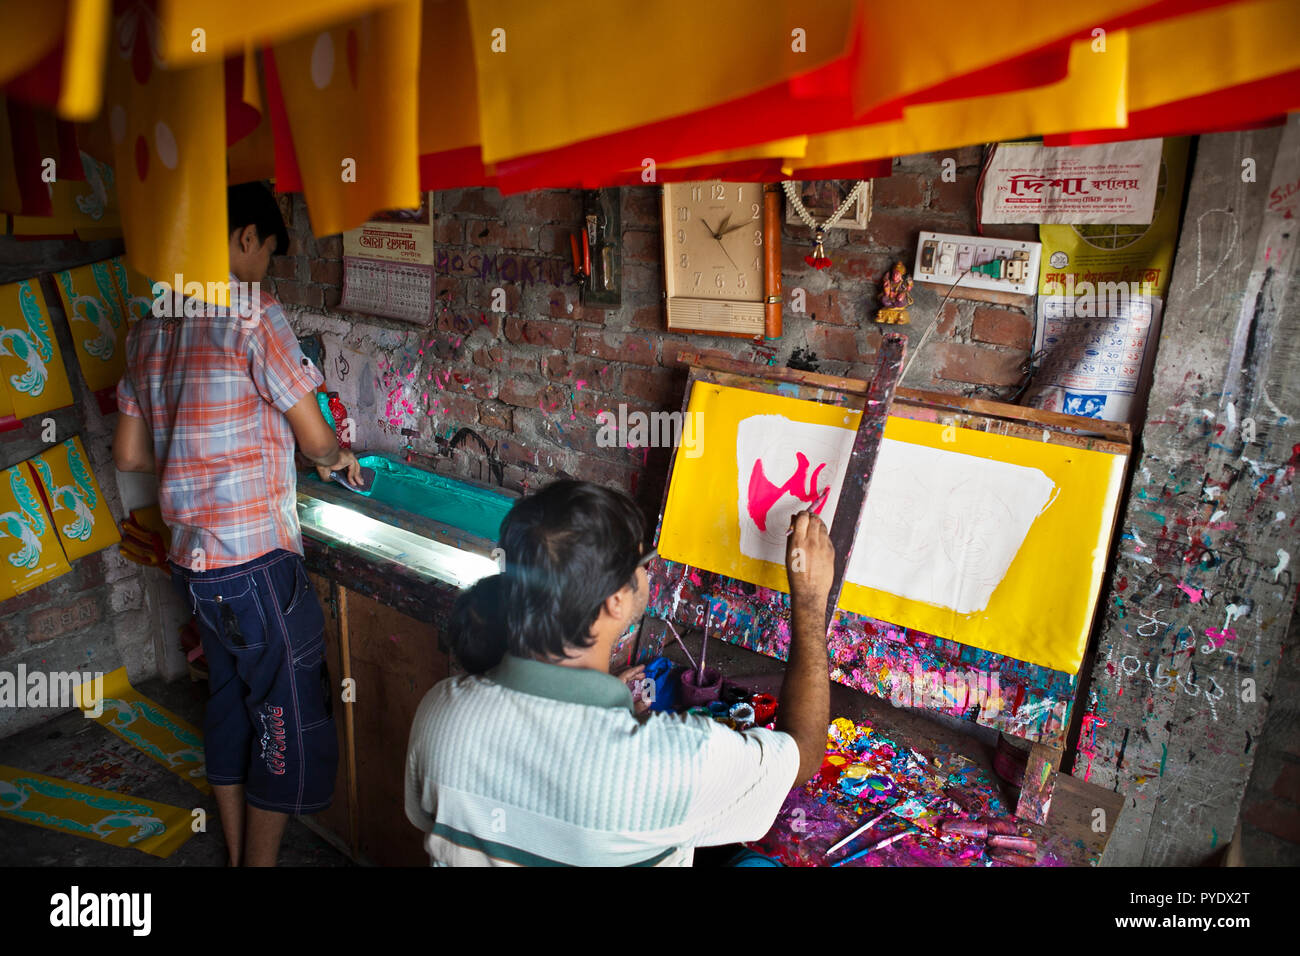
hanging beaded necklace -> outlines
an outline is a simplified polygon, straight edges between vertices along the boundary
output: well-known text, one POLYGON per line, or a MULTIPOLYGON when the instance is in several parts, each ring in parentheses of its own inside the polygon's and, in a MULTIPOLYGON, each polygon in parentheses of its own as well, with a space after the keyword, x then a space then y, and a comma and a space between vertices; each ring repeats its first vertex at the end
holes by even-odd
POLYGON ((831 260, 826 256, 823 245, 826 230, 835 225, 853 206, 864 189, 869 188, 869 181, 861 180, 853 188, 844 200, 828 219, 819 226, 808 211, 798 194, 796 181, 784 181, 783 185, 786 196, 796 214, 812 231, 815 245, 812 254, 804 257, 805 261, 814 268, 819 270, 831 266, 831 260))

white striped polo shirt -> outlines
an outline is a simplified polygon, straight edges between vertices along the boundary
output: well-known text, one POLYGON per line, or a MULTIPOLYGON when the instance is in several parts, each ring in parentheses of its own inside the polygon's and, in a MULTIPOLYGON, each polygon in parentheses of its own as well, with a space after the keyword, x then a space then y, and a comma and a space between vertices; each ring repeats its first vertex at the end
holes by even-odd
POLYGON ((790 734, 758 728, 740 732, 700 715, 655 714, 638 721, 628 687, 610 674, 509 656, 483 676, 463 676, 440 681, 422 700, 411 729, 406 772, 406 815, 423 832, 432 865, 691 865, 694 847, 757 840, 766 833, 794 782, 799 762, 798 747, 790 734))

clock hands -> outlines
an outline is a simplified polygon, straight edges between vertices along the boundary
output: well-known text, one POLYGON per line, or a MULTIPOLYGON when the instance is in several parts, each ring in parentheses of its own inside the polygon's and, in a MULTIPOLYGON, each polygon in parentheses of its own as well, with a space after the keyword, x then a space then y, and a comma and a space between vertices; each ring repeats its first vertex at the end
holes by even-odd
POLYGON ((725 245, 720 241, 722 236, 744 227, 748 223, 742 223, 729 229, 723 229, 729 224, 730 218, 730 212, 726 217, 719 225, 719 232, 712 229, 702 217, 699 220, 706 230, 714 240, 718 242, 728 260, 735 269, 739 272, 739 268, 726 249, 725 245))

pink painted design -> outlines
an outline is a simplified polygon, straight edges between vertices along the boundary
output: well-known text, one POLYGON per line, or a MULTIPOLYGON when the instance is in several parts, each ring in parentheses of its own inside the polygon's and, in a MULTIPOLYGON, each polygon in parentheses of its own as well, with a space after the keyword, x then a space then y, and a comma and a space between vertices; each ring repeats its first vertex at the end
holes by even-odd
POLYGON ((817 491, 817 478, 826 465, 820 463, 808 479, 807 472, 810 460, 801 452, 796 452, 797 468, 784 484, 777 486, 766 477, 761 457, 755 461, 750 477, 747 498, 747 510, 759 531, 766 531, 766 522, 769 511, 782 496, 788 492, 800 501, 811 504, 813 513, 820 514, 826 503, 830 489, 829 485, 821 491, 817 491))
POLYGON ((1205 633, 1211 644, 1216 648, 1222 647, 1226 641, 1236 640, 1237 635, 1235 629, 1228 629, 1220 630, 1211 628, 1206 630, 1205 633))
POLYGON ((1198 603, 1201 599, 1203 595, 1203 591, 1180 582, 1176 586, 1185 592, 1192 603, 1198 603))

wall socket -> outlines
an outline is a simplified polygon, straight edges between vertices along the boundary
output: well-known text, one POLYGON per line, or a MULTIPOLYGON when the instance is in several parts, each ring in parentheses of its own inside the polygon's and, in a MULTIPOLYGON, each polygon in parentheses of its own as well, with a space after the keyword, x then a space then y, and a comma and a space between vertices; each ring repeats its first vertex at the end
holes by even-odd
POLYGON ((1000 291, 1033 296, 1037 291, 1041 253, 1041 243, 926 232, 921 232, 913 274, 916 281, 951 286, 959 281, 957 295, 962 288, 1000 291))

